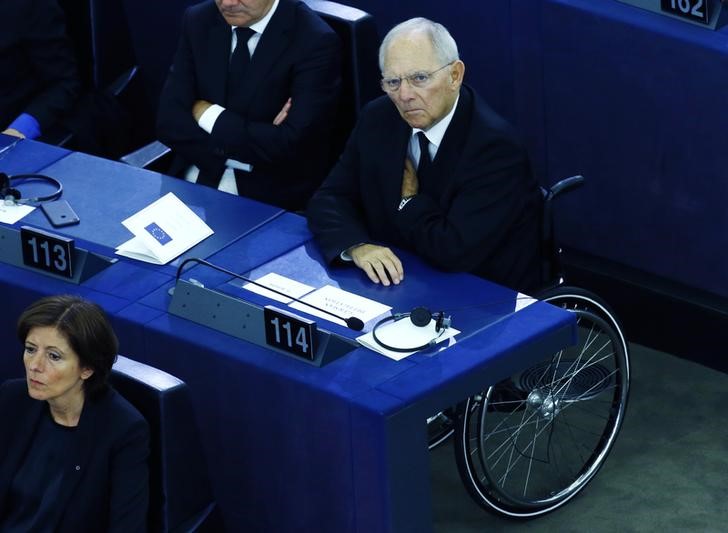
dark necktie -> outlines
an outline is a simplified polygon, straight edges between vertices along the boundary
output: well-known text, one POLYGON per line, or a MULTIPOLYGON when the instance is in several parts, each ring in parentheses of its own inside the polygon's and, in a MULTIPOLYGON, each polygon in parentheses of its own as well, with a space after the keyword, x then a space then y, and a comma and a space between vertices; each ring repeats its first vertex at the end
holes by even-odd
POLYGON ((420 184, 425 177, 431 165, 431 160, 429 148, 429 142, 424 132, 418 132, 417 135, 420 148, 420 156, 417 170, 417 174, 420 184))
POLYGON ((237 38, 237 43, 229 62, 227 82, 227 101, 234 92, 239 89, 245 76, 246 71, 250 62, 250 53, 247 45, 248 41, 256 32, 250 28, 244 27, 236 27, 235 31, 237 38))

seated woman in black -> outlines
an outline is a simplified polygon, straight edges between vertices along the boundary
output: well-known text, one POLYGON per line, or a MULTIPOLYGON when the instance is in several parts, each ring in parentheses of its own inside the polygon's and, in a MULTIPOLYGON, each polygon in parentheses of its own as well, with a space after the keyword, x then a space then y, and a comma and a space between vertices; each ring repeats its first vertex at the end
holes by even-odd
POLYGON ((0 386, 0 414, 4 422, 0 435, 0 532, 95 532, 104 531, 135 532, 146 531, 148 500, 148 475, 149 433, 147 422, 129 403, 106 384, 118 347, 118 341, 102 310, 97 305, 74 296, 53 296, 39 300, 24 311, 18 321, 17 334, 24 347, 25 379, 7 381, 0 386))

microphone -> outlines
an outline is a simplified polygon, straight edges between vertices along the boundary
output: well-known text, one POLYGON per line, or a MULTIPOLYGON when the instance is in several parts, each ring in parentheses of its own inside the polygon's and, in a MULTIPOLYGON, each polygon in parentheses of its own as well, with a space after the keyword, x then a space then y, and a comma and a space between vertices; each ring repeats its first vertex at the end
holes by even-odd
POLYGON ((179 265, 176 275, 176 280, 179 280, 182 270, 187 263, 194 262, 211 268, 228 275, 242 280, 277 294, 280 295, 334 317, 345 322, 348 328, 355 331, 363 331, 364 324, 362 320, 353 316, 346 318, 306 302, 260 283, 202 259, 196 258, 188 258, 179 265))

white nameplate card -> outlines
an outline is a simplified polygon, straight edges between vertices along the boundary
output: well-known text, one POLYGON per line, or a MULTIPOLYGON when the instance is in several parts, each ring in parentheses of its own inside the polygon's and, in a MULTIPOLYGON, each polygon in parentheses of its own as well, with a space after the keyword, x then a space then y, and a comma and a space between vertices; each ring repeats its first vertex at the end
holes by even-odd
POLYGON ((206 238, 213 234, 213 230, 188 207, 171 192, 164 196, 121 223, 134 234, 133 238, 120 245, 115 252, 119 255, 155 264, 166 264, 191 248, 206 238))
POLYGON ((304 284, 278 274, 274 272, 271 272, 254 281, 263 286, 261 287, 250 283, 246 283, 243 288, 256 293, 287 304, 294 298, 298 299, 302 296, 314 290, 314 287, 304 284), (265 288, 264 287, 268 287, 278 292, 274 292, 265 288), (285 296, 277 293, 282 293, 289 296, 285 296))
POLYGON ((365 324, 388 313, 391 307, 340 289, 331 285, 327 285, 301 298, 303 303, 297 302, 291 303, 290 307, 341 325, 346 326, 344 321, 306 305, 308 303, 344 318, 354 317, 360 319, 365 324))

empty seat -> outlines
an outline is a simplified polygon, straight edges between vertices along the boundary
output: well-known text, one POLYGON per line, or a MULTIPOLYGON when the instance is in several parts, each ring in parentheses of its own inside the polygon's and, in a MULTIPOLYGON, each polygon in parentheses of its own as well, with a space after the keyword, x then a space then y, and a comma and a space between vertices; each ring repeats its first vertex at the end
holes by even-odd
POLYGON ((150 425, 150 486, 149 531, 154 532, 215 530, 214 523, 217 517, 204 455, 193 413, 187 385, 176 377, 148 365, 119 356, 113 368, 110 380, 113 387, 141 412, 150 425))

